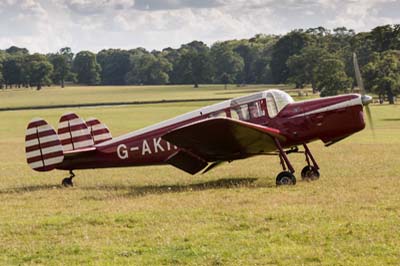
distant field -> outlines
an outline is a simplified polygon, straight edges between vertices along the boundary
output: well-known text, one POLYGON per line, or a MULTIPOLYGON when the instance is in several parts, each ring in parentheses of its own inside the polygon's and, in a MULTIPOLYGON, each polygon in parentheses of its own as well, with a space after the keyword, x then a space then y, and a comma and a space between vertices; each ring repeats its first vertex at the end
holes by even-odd
MULTIPOLYGON (((232 84, 225 90, 223 85, 202 85, 198 88, 195 88, 191 85, 182 85, 176 86, 172 85, 170 86, 96 86, 90 87, 86 86, 82 87, 76 86, 62 88, 58 87, 45 87, 39 91, 32 89, 24 89, 0 90, 0 108, 11 107, 44 106, 50 105, 96 103, 115 102, 149 101, 189 99, 226 98, 231 98, 254 92, 272 88, 289 89, 281 85, 250 85, 243 87, 238 87, 232 84)), ((295 97, 298 92, 291 92, 295 97)))
MULTIPOLYGON (((55 126, 59 116, 67 110, 62 109, 0 112, 0 265, 264 265, 398 265, 400 260, 400 126, 400 106, 374 105, 372 109, 376 131, 375 140, 369 128, 327 149, 319 141, 310 146, 321 167, 321 179, 315 182, 300 182, 294 187, 275 187, 275 175, 281 171, 278 158, 261 156, 224 165, 205 175, 191 176, 170 166, 76 171, 75 188, 63 189, 58 185, 67 172, 57 171, 39 173, 32 171, 25 162, 24 147, 25 126, 31 118, 37 116, 43 117, 55 126)), ((85 108, 73 110, 83 117, 95 116, 107 124, 115 136, 212 103, 206 102, 130 106, 106 108, 85 108)), ((164 87, 156 88, 140 87, 131 89, 126 87, 109 89, 94 87, 94 98, 103 101, 131 98, 150 99, 208 97, 218 92, 232 92, 213 88, 200 92, 193 89, 176 87, 170 96, 164 87)), ((84 102, 93 98, 86 88, 67 88, 68 93, 54 89, 25 92, 0 92, 1 106, 55 103, 58 95, 64 95, 57 101, 68 102, 84 102), (4 101, 3 95, 12 95, 4 101)), ((305 164, 303 155, 291 153, 290 157, 298 173, 305 164)))

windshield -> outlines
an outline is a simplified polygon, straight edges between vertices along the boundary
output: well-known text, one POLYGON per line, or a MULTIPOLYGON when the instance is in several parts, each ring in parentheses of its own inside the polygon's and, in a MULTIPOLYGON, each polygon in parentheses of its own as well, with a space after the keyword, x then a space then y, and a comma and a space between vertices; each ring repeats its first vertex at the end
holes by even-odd
POLYGON ((267 93, 267 98, 266 96, 267 103, 267 107, 268 113, 270 117, 271 118, 275 117, 284 107, 290 103, 294 102, 293 98, 288 94, 282 91, 278 90, 269 90, 267 93))

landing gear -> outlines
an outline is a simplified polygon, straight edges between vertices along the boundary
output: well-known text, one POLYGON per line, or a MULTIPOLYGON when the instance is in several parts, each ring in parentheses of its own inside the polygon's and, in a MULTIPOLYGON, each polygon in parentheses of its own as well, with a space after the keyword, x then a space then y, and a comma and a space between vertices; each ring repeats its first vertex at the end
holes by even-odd
POLYGON ((296 183, 296 179, 293 173, 295 172, 295 171, 290 162, 286 154, 283 150, 278 139, 276 137, 274 140, 279 152, 280 163, 281 163, 283 170, 276 178, 276 184, 277 186, 284 185, 295 185, 296 183), (286 170, 288 169, 289 171, 286 170))
POLYGON ((277 177, 276 178, 276 184, 277 186, 286 185, 294 185, 296 184, 296 180, 295 176, 291 173, 287 171, 282 171, 284 172, 279 173, 277 177))
POLYGON ((313 181, 319 179, 320 175, 319 171, 313 166, 309 165, 311 166, 306 166, 302 169, 301 174, 302 179, 305 180, 309 180, 313 181))
POLYGON ((319 179, 320 175, 319 171, 319 167, 306 144, 303 144, 305 150, 305 154, 306 158, 307 166, 304 167, 301 172, 301 176, 303 180, 312 181, 319 179), (311 162, 312 162, 313 165, 311 165, 311 162))
POLYGON ((73 170, 70 170, 69 173, 70 173, 70 177, 64 178, 62 181, 62 186, 67 187, 73 187, 73 183, 72 179, 75 177, 75 173, 74 175, 73 170))

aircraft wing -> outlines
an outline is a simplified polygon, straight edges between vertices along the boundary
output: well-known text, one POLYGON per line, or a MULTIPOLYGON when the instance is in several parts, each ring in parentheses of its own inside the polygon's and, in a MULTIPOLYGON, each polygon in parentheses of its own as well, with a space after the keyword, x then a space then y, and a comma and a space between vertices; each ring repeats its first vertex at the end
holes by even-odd
POLYGON ((221 161, 227 161, 237 159, 245 158, 249 156, 274 151, 276 150, 274 138, 284 141, 287 139, 276 129, 242 121, 228 118, 212 118, 199 121, 173 130, 162 136, 163 139, 199 157, 208 162, 221 161))

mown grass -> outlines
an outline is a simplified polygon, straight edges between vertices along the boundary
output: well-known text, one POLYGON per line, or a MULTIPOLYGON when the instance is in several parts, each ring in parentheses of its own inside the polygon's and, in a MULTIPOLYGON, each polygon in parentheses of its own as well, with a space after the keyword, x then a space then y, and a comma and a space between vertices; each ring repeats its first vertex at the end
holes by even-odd
MULTIPOLYGON (((56 126, 57 119, 65 110, 58 109, 10 112, 0 112, 0 265, 76 265, 80 264, 97 265, 398 265, 400 261, 400 173, 400 106, 372 106, 376 135, 374 139, 369 128, 329 148, 318 142, 309 145, 321 166, 321 179, 315 182, 300 182, 294 187, 274 187, 275 177, 280 170, 278 158, 261 156, 224 165, 205 175, 192 176, 168 166, 76 171, 75 188, 65 190, 59 186, 60 180, 68 174, 61 171, 42 173, 33 172, 25 163, 24 150, 24 129, 31 117, 41 116, 56 126)), ((181 103, 123 107, 72 109, 83 117, 96 116, 107 124, 115 136, 199 107, 206 103, 181 103)), ((298 173, 304 165, 304 157, 298 153, 290 156, 298 173)))
POLYGON ((283 88, 287 89, 291 88, 281 85, 249 85, 245 87, 230 85, 225 90, 223 85, 202 85, 198 88, 194 88, 190 85, 171 85, 169 86, 98 86, 88 87, 74 86, 62 88, 58 87, 45 87, 41 90, 23 88, 8 90, 0 90, 0 108, 13 107, 41 106, 67 104, 100 103, 119 102, 171 100, 188 99, 231 98, 254 92, 271 88, 283 88))

